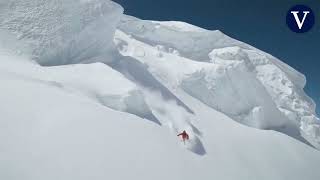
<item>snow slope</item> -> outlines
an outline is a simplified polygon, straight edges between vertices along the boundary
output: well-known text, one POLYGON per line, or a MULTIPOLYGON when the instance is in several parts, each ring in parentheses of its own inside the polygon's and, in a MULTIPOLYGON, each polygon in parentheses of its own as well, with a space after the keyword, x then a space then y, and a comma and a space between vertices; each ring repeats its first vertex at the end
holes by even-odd
POLYGON ((303 93, 303 88, 306 82, 304 76, 272 56, 227 36, 218 31, 209 31, 181 22, 166 22, 146 21, 124 15, 120 6, 108 0, 78 0, 56 1, 42 0, 24 1, 16 0, 0 1, 0 131, 0 179, 23 179, 27 180, 48 179, 160 179, 246 179, 311 180, 320 178, 320 172, 315 169, 320 161, 319 144, 319 122, 314 112, 315 103, 303 93), (183 144, 176 134, 186 129, 190 136, 190 140, 183 144))
MULTIPOLYGON (((7 71, 8 69, 15 71, 30 69, 24 61, 18 61, 15 66, 10 68, 1 66, 0 77, 2 84, 0 97, 2 102, 0 106, 1 120, 1 132, 0 175, 1 179, 102 179, 110 178, 115 179, 209 179, 213 178, 225 179, 317 179, 320 175, 315 169, 320 159, 320 155, 318 151, 283 134, 271 131, 263 131, 242 126, 185 93, 180 92, 180 98, 185 100, 186 104, 194 110, 198 121, 198 126, 201 132, 199 136, 205 149, 190 149, 202 154, 193 153, 185 150, 184 145, 166 128, 162 128, 156 124, 132 115, 115 111, 100 105, 83 95, 68 91, 64 88, 34 78, 7 71)), ((187 143, 187 147, 193 146, 187 143)))

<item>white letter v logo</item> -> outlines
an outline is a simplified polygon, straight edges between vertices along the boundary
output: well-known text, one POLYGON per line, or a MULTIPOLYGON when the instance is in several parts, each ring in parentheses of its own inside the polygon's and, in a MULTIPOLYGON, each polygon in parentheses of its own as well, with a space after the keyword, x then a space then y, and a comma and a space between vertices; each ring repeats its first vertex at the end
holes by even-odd
POLYGON ((297 24, 299 28, 300 29, 301 29, 303 25, 305 20, 308 13, 310 13, 310 11, 303 11, 304 15, 303 20, 302 18, 302 23, 300 20, 298 16, 299 11, 291 11, 292 15, 293 14, 297 24))

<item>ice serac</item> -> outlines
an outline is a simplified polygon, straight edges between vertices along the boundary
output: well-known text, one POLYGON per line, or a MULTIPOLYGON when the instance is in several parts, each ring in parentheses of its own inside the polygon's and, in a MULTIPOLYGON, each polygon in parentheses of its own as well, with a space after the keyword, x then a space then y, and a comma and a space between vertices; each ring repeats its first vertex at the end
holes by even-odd
POLYGON ((214 31, 209 31, 186 23, 180 22, 171 21, 167 22, 162 22, 142 20, 129 16, 123 16, 119 24, 118 28, 133 36, 135 39, 144 41, 153 46, 158 45, 163 45, 166 49, 173 48, 177 50, 185 57, 192 59, 196 61, 209 61, 208 54, 215 48, 221 48, 231 46, 240 45, 244 47, 250 47, 247 45, 239 41, 230 38, 218 30, 214 31))
POLYGON ((8 1, 0 0, 0 180, 48 180, 127 179, 156 180, 173 179, 178 180, 211 179, 232 180, 236 179, 283 180, 320 179, 320 171, 316 170, 320 161, 320 152, 309 144, 316 147, 319 143, 319 124, 314 112, 315 104, 302 92, 306 82, 304 76, 272 56, 246 44, 231 38, 218 31, 210 31, 182 22, 166 22, 146 21, 124 15, 120 22, 122 10, 120 6, 107 0, 12 0, 8 1), (184 144, 176 135, 185 129, 189 134, 190 139, 184 144))
POLYGON ((17 42, 12 45, 12 48, 18 48, 20 53, 30 56, 44 66, 77 63, 91 60, 95 57, 104 55, 107 56, 112 54, 113 45, 112 41, 115 29, 123 11, 121 6, 109 0, 18 0, 11 0, 5 1, 1 0, 0 13, 0 29, 14 34, 17 42), (21 44, 24 44, 23 49, 21 44))
POLYGON ((240 49, 237 47, 230 47, 226 48, 213 50, 210 56, 214 61, 215 68, 204 68, 190 75, 182 81, 181 87, 193 96, 198 98, 209 106, 218 110, 228 115, 238 121, 249 126, 264 129, 272 129, 284 126, 286 125, 286 118, 277 108, 271 97, 260 82, 255 77, 253 66, 245 54, 242 54, 240 49), (198 89, 193 88, 198 86, 198 89), (236 57, 232 55, 237 54, 236 57))
POLYGON ((142 20, 129 16, 125 16, 121 19, 116 36, 116 43, 122 54, 133 57, 148 65, 150 71, 163 83, 174 90, 181 89, 202 102, 241 123, 255 128, 276 130, 319 148, 320 140, 319 132, 320 124, 315 112, 315 104, 303 91, 306 81, 303 75, 271 55, 244 43, 233 39, 218 31, 211 31, 203 29, 181 22, 162 22, 142 20), (175 67, 184 67, 179 70, 175 67))

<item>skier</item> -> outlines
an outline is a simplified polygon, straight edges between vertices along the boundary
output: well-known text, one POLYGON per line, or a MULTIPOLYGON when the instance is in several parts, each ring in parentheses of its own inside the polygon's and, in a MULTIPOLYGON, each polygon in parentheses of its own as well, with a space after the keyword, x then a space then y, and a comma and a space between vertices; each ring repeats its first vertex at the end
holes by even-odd
POLYGON ((185 145, 185 140, 189 140, 189 135, 187 134, 185 130, 183 132, 177 135, 178 136, 182 136, 182 139, 185 145))

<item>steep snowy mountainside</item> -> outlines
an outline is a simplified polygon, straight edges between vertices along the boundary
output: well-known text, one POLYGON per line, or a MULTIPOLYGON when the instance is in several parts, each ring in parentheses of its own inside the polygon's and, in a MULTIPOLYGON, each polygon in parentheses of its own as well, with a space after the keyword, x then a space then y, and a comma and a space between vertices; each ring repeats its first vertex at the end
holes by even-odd
MULTIPOLYGON (((118 179, 153 179, 157 180, 168 179, 231 179, 294 179, 319 179, 320 173, 314 170, 320 160, 320 153, 316 150, 285 135, 272 131, 264 131, 239 125, 231 119, 200 102, 182 91, 176 92, 186 105, 194 110, 200 134, 191 134, 191 141, 184 145, 168 129, 134 115, 112 110, 88 98, 86 94, 73 91, 66 84, 60 85, 42 79, 47 76, 43 71, 52 71, 47 67, 42 67, 24 59, 5 56, 1 56, 0 72, 1 90, 0 97, 1 101, 0 108, 0 150, 0 178, 9 180, 20 179, 30 180, 51 179, 118 179), (194 135, 200 138, 205 152, 200 156, 192 151, 199 147, 192 147, 194 135), (190 153, 186 148, 192 148, 190 153)), ((172 112, 177 112, 176 106, 167 101, 149 97, 148 100, 163 107, 168 106, 172 112)), ((68 75, 73 76, 72 68, 78 68, 76 64, 52 68, 61 73, 61 69, 70 68, 62 78, 69 79, 68 75)), ((99 73, 92 73, 96 80, 102 77, 99 73)), ((73 79, 73 83, 83 83, 83 79, 73 79)), ((173 113, 175 117, 165 117, 173 122, 177 116, 173 113)), ((111 73, 121 78, 120 74, 111 73)))
POLYGON ((255 48, 233 39, 217 31, 210 31, 202 29, 196 29, 191 25, 185 25, 181 22, 175 27, 173 22, 164 23, 153 21, 140 20, 130 16, 125 16, 120 20, 119 29, 116 33, 115 41, 123 55, 133 57, 148 65, 149 70, 163 83, 172 89, 181 88, 188 93, 211 107, 224 113, 241 123, 254 127, 280 131, 304 142, 309 141, 313 146, 320 147, 320 122, 315 113, 315 103, 302 91, 305 84, 305 77, 300 73, 274 57, 255 48), (180 70, 174 67, 185 67, 180 70))
POLYGON ((211 179, 232 180, 236 179, 253 180, 283 180, 320 179, 320 171, 315 170, 320 162, 319 143, 319 122, 314 113, 314 103, 302 92, 306 82, 304 76, 272 56, 241 42, 231 38, 218 31, 210 31, 181 22, 165 22, 147 21, 124 15, 122 7, 108 0, 8 0, 0 0, 0 164, 0 179, 11 180, 46 180, 129 179, 154 180, 173 179, 178 180, 211 179), (187 131, 190 137, 184 144, 177 135, 183 130, 187 131))
POLYGON ((110 55, 112 50, 112 40, 114 31, 124 9, 117 4, 110 1, 92 0, 57 0, 53 1, 35 0, 1 0, 0 13, 0 29, 9 31, 15 35, 18 42, 12 45, 12 48, 19 48, 21 52, 26 55, 30 55, 42 65, 59 65, 64 64, 77 63, 90 60, 91 56, 110 55), (21 44, 26 44, 22 50, 21 44))
POLYGON ((192 61, 176 55, 164 52, 159 52, 157 48, 132 39, 121 31, 117 31, 115 41, 118 43, 122 44, 119 39, 128 43, 128 47, 124 49, 122 54, 133 57, 148 65, 150 72, 170 89, 177 89, 180 87, 193 96, 198 98, 208 105, 238 119, 241 121, 247 117, 235 117, 238 116, 244 116, 243 112, 250 111, 256 104, 260 104, 263 110, 268 111, 261 118, 249 119, 244 123, 253 127, 264 128, 269 128, 281 126, 285 123, 280 120, 285 119, 276 109, 268 94, 258 83, 253 84, 254 78, 249 75, 246 71, 242 73, 241 70, 233 72, 234 74, 234 82, 239 81, 238 86, 243 85, 242 78, 250 78, 249 84, 245 84, 244 86, 253 86, 254 88, 246 90, 252 92, 238 92, 245 89, 242 87, 234 87, 234 83, 230 81, 230 76, 227 80, 224 75, 225 69, 223 66, 210 63, 192 61), (260 119, 268 116, 274 118, 266 119, 260 119), (176 67, 184 67, 178 70, 176 67), (277 121, 271 120, 273 119, 280 119, 277 121), (241 73, 245 74, 240 78, 241 73), (262 99, 257 99, 258 97, 262 99))

